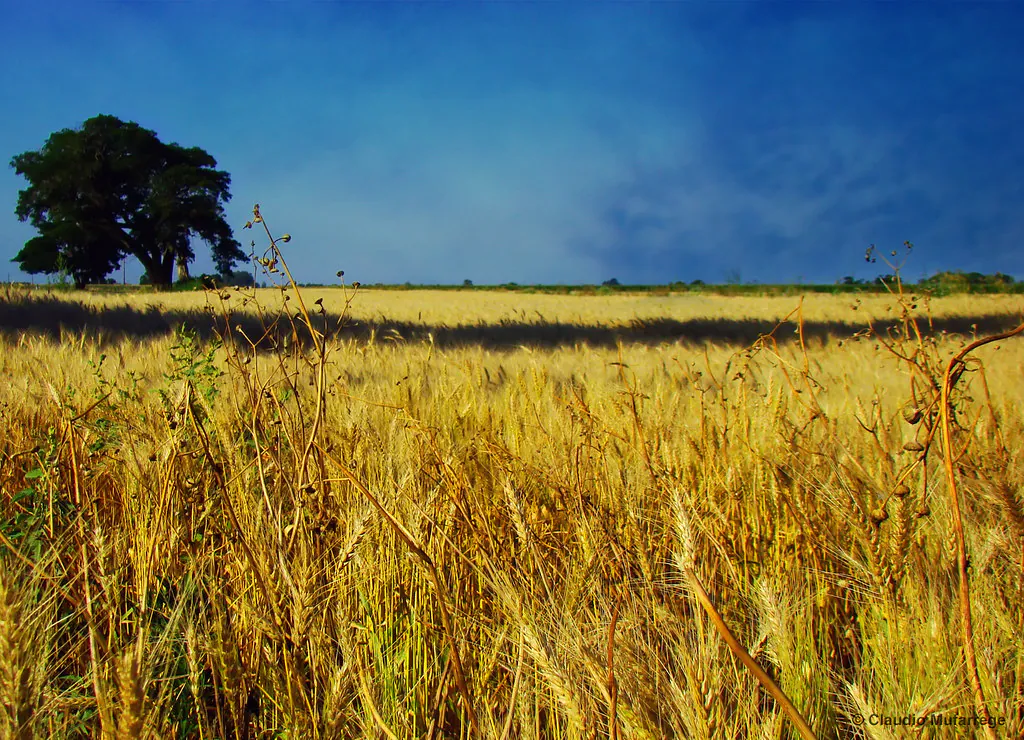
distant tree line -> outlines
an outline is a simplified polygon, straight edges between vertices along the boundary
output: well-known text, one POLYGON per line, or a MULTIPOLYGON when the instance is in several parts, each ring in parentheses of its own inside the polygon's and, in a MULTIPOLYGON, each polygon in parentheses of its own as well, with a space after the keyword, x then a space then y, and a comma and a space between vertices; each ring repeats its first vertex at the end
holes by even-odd
MULTIPOLYGON (((916 287, 944 293, 955 292, 991 293, 1014 292, 1023 285, 1005 273, 985 274, 978 272, 944 271, 917 281, 916 287)), ((892 274, 883 274, 870 281, 847 276, 839 281, 840 285, 853 287, 858 286, 866 287, 873 286, 895 286, 897 277, 892 274)))
POLYGON ((999 272, 989 275, 976 272, 953 271, 955 272, 942 272, 922 280, 918 284, 922 286, 949 290, 953 292, 1006 292, 1021 284, 1011 276, 999 272))

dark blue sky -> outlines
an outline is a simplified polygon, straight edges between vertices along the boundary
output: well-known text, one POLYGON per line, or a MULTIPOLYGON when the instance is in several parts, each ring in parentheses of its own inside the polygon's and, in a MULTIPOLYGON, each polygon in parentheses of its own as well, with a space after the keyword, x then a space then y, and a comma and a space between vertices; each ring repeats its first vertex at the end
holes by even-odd
MULTIPOLYGON (((274 230, 293 234, 288 257, 299 281, 327 280, 337 269, 362 282, 598 282, 613 276, 624 282, 755 280, 762 282, 833 281, 845 275, 873 277, 884 270, 862 260, 868 243, 894 249, 908 238, 918 247, 906 270, 912 279, 946 268, 1024 275, 1024 7, 1017 3, 663 2, 659 3, 83 2, 4 3, 6 39, 0 50, 0 89, 8 111, 0 121, 0 156, 41 148, 49 134, 103 112, 138 122, 168 141, 206 148, 233 177, 229 216, 239 238, 253 202, 261 203, 274 230)), ((22 277, 10 259, 35 232, 12 213, 23 181, 7 167, 0 174, 0 255, 14 280, 22 277)), ((204 255, 195 269, 212 269, 204 255)), ((129 262, 130 279, 142 270, 129 262)))

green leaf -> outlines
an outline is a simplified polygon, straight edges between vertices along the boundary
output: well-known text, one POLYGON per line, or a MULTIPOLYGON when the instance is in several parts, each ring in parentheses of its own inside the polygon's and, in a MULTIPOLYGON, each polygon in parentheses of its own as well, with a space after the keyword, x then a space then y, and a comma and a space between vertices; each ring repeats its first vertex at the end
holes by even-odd
POLYGON ((16 503, 26 498, 31 497, 37 493, 36 489, 30 488, 25 488, 15 494, 12 498, 12 503, 16 503))

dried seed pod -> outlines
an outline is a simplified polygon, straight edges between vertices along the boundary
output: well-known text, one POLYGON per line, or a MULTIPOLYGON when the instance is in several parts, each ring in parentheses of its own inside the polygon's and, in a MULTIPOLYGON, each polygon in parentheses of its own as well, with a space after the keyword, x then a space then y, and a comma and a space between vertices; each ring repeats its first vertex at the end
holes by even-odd
POLYGON ((880 506, 869 514, 873 523, 877 526, 889 518, 889 515, 885 508, 880 506))
POLYGON ((914 440, 908 442, 903 445, 903 450, 910 452, 920 452, 924 450, 924 446, 919 442, 914 440))
POLYGON ((893 491, 893 495, 901 499, 910 494, 910 488, 904 483, 900 483, 893 491))
POLYGON ((922 412, 919 408, 913 407, 908 407, 903 410, 903 418, 908 424, 915 425, 919 423, 923 416, 922 412))

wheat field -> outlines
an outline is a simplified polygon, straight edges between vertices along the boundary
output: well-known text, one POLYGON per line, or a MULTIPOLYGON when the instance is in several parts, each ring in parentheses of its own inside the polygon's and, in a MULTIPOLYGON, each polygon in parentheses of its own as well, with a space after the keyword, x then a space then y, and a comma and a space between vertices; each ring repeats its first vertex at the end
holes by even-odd
POLYGON ((1014 337, 977 348, 949 386, 951 467, 944 463, 942 397, 946 365, 969 341, 1020 325, 1024 304, 1018 296, 831 296, 736 298, 705 295, 560 296, 478 291, 378 291, 289 287, 280 289, 117 295, 8 291, 0 296, 0 737, 777 738, 1020 737, 1024 729, 1024 338, 1014 337), (965 637, 958 531, 963 533, 972 628, 965 637))

